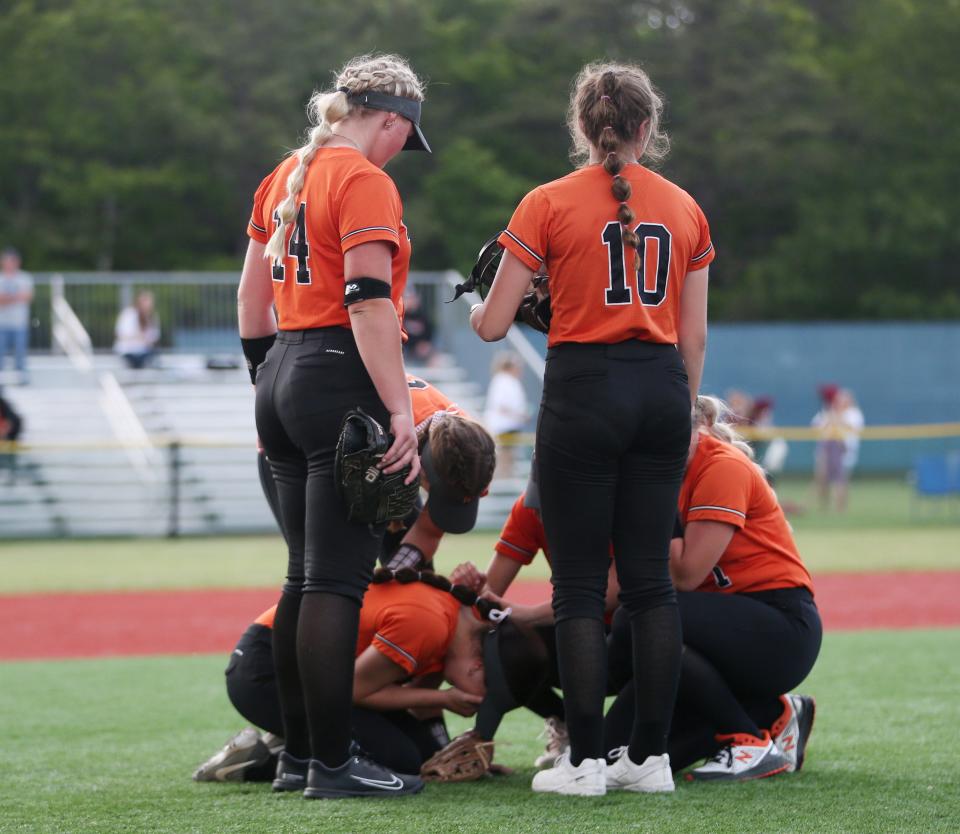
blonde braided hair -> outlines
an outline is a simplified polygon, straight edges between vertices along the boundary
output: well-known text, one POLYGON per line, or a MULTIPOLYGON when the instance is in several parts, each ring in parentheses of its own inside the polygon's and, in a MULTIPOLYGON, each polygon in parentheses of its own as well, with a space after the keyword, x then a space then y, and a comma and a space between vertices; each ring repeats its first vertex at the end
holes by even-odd
POLYGON ((361 55, 350 60, 337 74, 334 89, 314 92, 306 106, 310 125, 307 142, 291 154, 299 160, 286 181, 286 195, 276 209, 279 222, 266 247, 264 256, 275 261, 285 257, 287 231, 296 218, 300 195, 308 168, 316 153, 332 136, 334 124, 358 112, 362 115, 371 112, 362 106, 350 103, 345 89, 351 94, 374 91, 420 101, 424 99, 423 84, 410 67, 406 60, 395 54, 361 55))
POLYGON ((734 446, 744 453, 752 460, 755 456, 753 448, 747 442, 735 429, 731 423, 731 419, 737 416, 726 402, 716 397, 705 395, 699 395, 693 408, 693 420, 696 428, 704 430, 716 439, 734 446))

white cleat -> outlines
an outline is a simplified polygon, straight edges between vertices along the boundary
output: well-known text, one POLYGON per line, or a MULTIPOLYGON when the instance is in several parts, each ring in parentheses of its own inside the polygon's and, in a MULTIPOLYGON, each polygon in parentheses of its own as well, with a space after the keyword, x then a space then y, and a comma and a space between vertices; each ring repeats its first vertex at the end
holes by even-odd
POLYGON ((727 744, 703 765, 693 770, 686 775, 687 780, 700 781, 741 781, 768 777, 787 771, 789 762, 771 738, 769 732, 765 731, 760 738, 747 734, 737 734, 718 736, 718 740, 727 744))
POLYGON ((771 736, 788 763, 787 772, 800 771, 804 762, 806 747, 813 726, 815 715, 815 702, 812 697, 801 695, 785 695, 780 697, 784 710, 771 729, 771 736))
POLYGON ((547 738, 545 752, 536 758, 535 765, 538 769, 553 767, 560 756, 569 745, 569 737, 565 723, 557 718, 551 717, 546 719, 544 729, 540 735, 541 738, 547 738))
POLYGON ((552 768, 542 770, 533 777, 532 788, 534 792, 584 796, 603 796, 606 792, 606 761, 602 759, 585 759, 575 768, 570 762, 569 748, 560 755, 552 768))
POLYGON ((668 754, 648 756, 642 764, 635 764, 629 757, 626 746, 610 751, 609 757, 615 760, 608 766, 606 772, 606 790, 625 790, 646 793, 662 793, 673 792, 675 788, 668 754))

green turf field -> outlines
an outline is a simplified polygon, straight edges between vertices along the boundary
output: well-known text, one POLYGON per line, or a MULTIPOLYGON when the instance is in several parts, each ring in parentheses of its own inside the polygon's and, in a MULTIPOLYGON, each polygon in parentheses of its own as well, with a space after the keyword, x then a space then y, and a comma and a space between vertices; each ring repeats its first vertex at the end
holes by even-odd
POLYGON ((960 722, 959 630, 930 632, 883 632, 828 635, 819 664, 803 688, 818 697, 818 715, 805 769, 799 774, 739 785, 681 785, 673 796, 614 795, 590 800, 534 795, 528 790, 540 722, 522 711, 510 715, 499 735, 498 761, 517 768, 517 774, 459 786, 429 786, 423 796, 404 800, 306 802, 298 796, 271 794, 266 785, 194 784, 188 774, 242 725, 228 704, 223 687, 223 656, 5 664, 0 692, 0 726, 4 727, 0 787, 0 832, 271 832, 528 832, 818 832, 956 832, 960 826, 960 789, 956 776, 956 729, 960 722))
MULTIPOLYGON (((243 724, 226 701, 222 656, 0 663, 0 832, 312 832, 601 832, 638 831, 665 832, 954 832, 960 830, 960 803, 955 748, 956 727, 960 725, 960 630, 828 633, 819 664, 801 690, 817 696, 818 716, 806 768, 801 774, 739 785, 681 785, 674 796, 613 795, 598 801, 535 795, 529 789, 540 721, 520 711, 507 716, 496 758, 518 770, 515 775, 462 786, 430 786, 423 797, 395 801, 308 803, 296 796, 275 796, 264 786, 197 785, 188 774, 243 724)), ((0 592, 276 585, 284 563, 279 536, 178 539, 0 543, 0 592)), ((841 570, 960 569, 960 527, 948 516, 919 518, 904 485, 888 481, 856 485, 849 515, 808 512, 793 519, 801 551, 815 573, 841 570)), ((485 565, 493 549, 494 533, 449 537, 439 560, 444 571, 463 558, 485 565)), ((807 497, 805 484, 786 483, 781 494, 801 504, 807 497)), ((545 561, 539 558, 523 576, 545 579, 545 561)), ((452 731, 467 726, 454 716, 452 731)))

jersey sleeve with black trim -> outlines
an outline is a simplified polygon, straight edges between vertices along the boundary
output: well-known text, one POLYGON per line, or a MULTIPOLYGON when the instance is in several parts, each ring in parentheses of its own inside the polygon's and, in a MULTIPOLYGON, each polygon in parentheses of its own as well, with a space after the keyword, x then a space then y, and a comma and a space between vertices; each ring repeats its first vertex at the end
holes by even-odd
POLYGON ((377 619, 376 628, 371 645, 382 654, 400 666, 410 675, 420 675, 436 671, 441 665, 451 638, 446 621, 442 615, 414 603, 403 602, 389 605, 383 609, 377 619))
POLYGON ((498 242, 520 260, 531 270, 537 271, 545 261, 550 231, 551 209, 548 199, 544 191, 538 188, 527 194, 516 209, 507 228, 498 238, 498 242))
POLYGON ((279 168, 277 168, 262 180, 255 193, 251 215, 246 232, 250 238, 265 245, 269 242, 274 226, 268 215, 270 209, 264 204, 272 187, 279 168))
POLYGON ((525 495, 521 494, 514 504, 495 546, 495 553, 525 565, 530 565, 539 550, 544 549, 545 539, 542 523, 535 510, 525 507, 523 503, 525 495))
POLYGON ((702 468, 692 489, 684 522, 705 521, 718 521, 741 529, 745 526, 751 501, 753 480, 749 468, 752 463, 724 458, 718 461, 708 461, 702 468))
POLYGON ((402 218, 401 202, 395 185, 387 175, 381 172, 370 172, 354 176, 345 190, 340 204, 339 223, 340 242, 343 253, 360 244, 375 241, 384 241, 390 243, 394 251, 398 248, 401 234, 402 218))
POLYGON ((694 271, 706 267, 714 260, 716 253, 711 238, 708 222, 701 208, 691 198, 696 212, 696 217, 699 229, 699 238, 689 262, 688 271, 694 271))

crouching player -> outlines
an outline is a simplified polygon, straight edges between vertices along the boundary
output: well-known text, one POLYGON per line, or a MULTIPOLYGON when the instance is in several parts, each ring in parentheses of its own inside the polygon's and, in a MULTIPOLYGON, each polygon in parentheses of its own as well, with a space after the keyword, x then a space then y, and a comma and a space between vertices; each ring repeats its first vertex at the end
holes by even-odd
MULTIPOLYGON (((550 554, 539 510, 539 498, 536 481, 532 478, 526 489, 515 502, 498 538, 494 553, 485 574, 479 574, 471 564, 460 567, 455 575, 458 580, 482 588, 485 596, 506 605, 500 598, 505 595, 523 567, 530 565, 541 550, 549 565, 550 554)), ((551 662, 547 685, 526 703, 526 707, 544 719, 545 751, 537 757, 534 763, 540 769, 552 767, 569 743, 566 726, 563 700, 554 690, 560 686, 556 657, 554 613, 548 593, 541 603, 532 605, 509 603, 515 621, 535 628, 547 648, 551 662)), ((619 586, 614 562, 611 557, 606 596, 607 623, 618 605, 619 586)))
MULTIPOLYGON (((483 642, 493 631, 489 614, 498 608, 463 586, 452 586, 448 580, 428 572, 379 568, 367 593, 361 611, 354 680, 353 739, 362 749, 389 768, 401 773, 418 773, 422 763, 449 741, 442 715, 445 709, 464 716, 474 715, 486 692, 483 642), (436 688, 443 679, 452 685, 447 689, 436 688)), ((242 636, 226 670, 228 697, 243 717, 266 733, 246 728, 193 774, 196 781, 269 781, 273 776, 283 728, 273 666, 271 634, 274 607, 259 617, 242 636)), ((496 619, 503 676, 521 697, 543 678, 546 660, 541 641, 527 629, 497 615, 496 619)), ((278 790, 303 788, 290 768, 280 768, 273 787, 278 790)))
MULTIPOLYGON (((808 696, 784 695, 806 679, 819 654, 822 632, 810 576, 801 560, 787 521, 761 469, 752 460, 752 451, 723 420, 725 405, 714 397, 697 397, 688 463, 678 502, 682 536, 673 540, 669 567, 678 592, 684 647, 677 703, 668 745, 672 769, 677 772, 703 758, 709 759, 686 775, 692 780, 738 780, 758 778, 801 769, 814 717, 814 700, 808 696)), ((605 719, 605 740, 612 760, 626 748, 634 712, 634 688, 629 680, 630 624, 615 618, 610 647, 610 670, 623 688, 605 719)))

